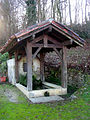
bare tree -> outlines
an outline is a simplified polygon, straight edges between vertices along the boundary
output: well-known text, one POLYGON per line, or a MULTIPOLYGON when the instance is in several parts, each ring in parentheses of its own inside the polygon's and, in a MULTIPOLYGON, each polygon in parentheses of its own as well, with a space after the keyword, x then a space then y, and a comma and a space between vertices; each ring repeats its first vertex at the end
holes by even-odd
POLYGON ((71 2, 72 1, 68 0, 69 4, 69 11, 70 23, 71 27, 72 25, 72 21, 71 10, 71 2))

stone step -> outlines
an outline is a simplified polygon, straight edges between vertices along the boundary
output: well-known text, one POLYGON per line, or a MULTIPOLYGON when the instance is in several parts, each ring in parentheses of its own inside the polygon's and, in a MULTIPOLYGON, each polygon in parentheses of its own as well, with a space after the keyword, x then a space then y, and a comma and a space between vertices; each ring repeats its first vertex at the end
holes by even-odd
POLYGON ((28 99, 33 103, 42 103, 55 101, 60 101, 64 100, 62 97, 58 96, 49 96, 47 97, 42 97, 30 98, 28 99))

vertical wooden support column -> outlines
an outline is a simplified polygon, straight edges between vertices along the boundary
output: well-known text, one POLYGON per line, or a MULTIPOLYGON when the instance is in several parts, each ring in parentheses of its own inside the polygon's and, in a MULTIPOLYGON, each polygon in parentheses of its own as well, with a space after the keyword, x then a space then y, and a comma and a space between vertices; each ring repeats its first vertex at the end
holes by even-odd
POLYGON ((43 83, 45 81, 44 70, 44 59, 45 55, 42 51, 40 54, 40 78, 43 83))
POLYGON ((18 51, 15 51, 15 74, 16 82, 20 81, 19 80, 19 76, 18 65, 18 51))
POLYGON ((62 62, 61 75, 61 85, 63 88, 67 88, 67 56, 66 51, 67 53, 67 48, 64 46, 63 45, 62 52, 62 62))
POLYGON ((28 91, 31 91, 32 89, 32 47, 31 43, 27 41, 27 50, 26 48, 27 56, 27 87, 28 91))
POLYGON ((12 55, 13 54, 9 53, 9 59, 12 59, 12 55))

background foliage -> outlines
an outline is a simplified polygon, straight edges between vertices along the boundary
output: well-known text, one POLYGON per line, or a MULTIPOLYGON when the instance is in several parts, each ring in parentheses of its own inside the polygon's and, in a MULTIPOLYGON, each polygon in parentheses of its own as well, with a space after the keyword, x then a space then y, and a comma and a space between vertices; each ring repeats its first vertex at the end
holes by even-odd
POLYGON ((0 75, 3 75, 1 76, 5 75, 6 77, 7 67, 7 63, 6 63, 8 59, 8 53, 6 53, 2 55, 0 53, 0 75))

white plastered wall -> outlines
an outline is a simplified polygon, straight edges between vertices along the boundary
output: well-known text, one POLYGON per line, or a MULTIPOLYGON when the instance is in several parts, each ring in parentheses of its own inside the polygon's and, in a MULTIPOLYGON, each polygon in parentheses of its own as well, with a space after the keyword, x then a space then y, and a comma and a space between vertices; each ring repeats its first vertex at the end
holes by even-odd
MULTIPOLYGON (((34 58, 36 59, 33 59, 33 67, 32 65, 33 71, 33 75, 34 75, 38 78, 36 79, 40 79, 40 62, 38 58, 34 58)), ((26 57, 23 57, 19 62, 19 74, 24 75, 26 75, 26 72, 23 71, 23 63, 26 63, 26 57)))
POLYGON ((7 61, 8 71, 8 78, 10 83, 14 85, 16 84, 15 75, 15 59, 11 59, 7 61))
MULTIPOLYGON (((15 59, 11 59, 7 61, 8 71, 8 78, 10 83, 14 85, 16 84, 15 75, 15 59)), ((33 74, 36 75, 37 79, 40 79, 40 62, 38 58, 35 58, 33 61, 33 74)), ((20 66, 18 68, 19 72, 19 76, 21 74, 22 75, 26 75, 26 72, 23 71, 23 63, 26 63, 26 57, 24 57, 19 61, 18 65, 20 66)))

